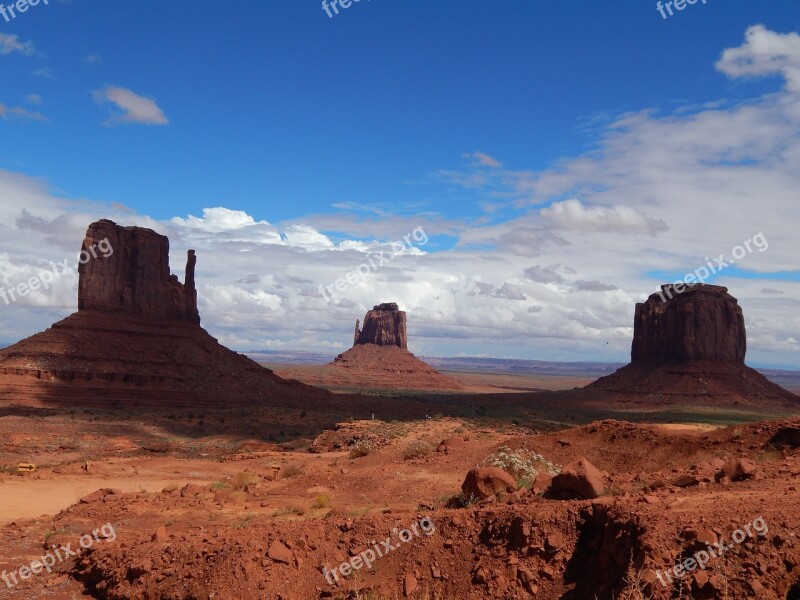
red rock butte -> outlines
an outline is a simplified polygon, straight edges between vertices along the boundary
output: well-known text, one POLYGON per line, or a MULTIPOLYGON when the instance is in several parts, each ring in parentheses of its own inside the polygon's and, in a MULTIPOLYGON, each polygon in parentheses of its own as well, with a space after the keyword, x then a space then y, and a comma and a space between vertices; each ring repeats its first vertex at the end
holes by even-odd
POLYGON ((365 316, 363 329, 359 329, 359 321, 357 320, 355 329, 354 346, 359 345, 372 344, 380 346, 396 346, 407 351, 406 313, 399 310, 397 303, 385 303, 374 306, 365 316))
POLYGON ((159 407, 204 404, 222 408, 232 404, 270 404, 279 400, 282 405, 305 404, 310 400, 330 397, 328 392, 290 380, 283 379, 248 358, 222 346, 200 326, 194 277, 196 255, 189 249, 184 284, 169 272, 169 239, 147 228, 123 227, 107 219, 90 224, 81 249, 86 250, 102 240, 112 251, 93 257, 79 267, 78 311, 50 328, 0 351, 0 404, 36 405, 65 403, 119 408, 132 404, 159 407))
POLYGON ((777 385, 744 363, 746 350, 746 333, 742 308, 725 287, 705 284, 686 285, 679 289, 669 283, 635 308, 631 363, 615 372, 592 383, 587 389, 627 395, 654 404, 699 400, 731 404, 770 403, 775 402, 797 406, 800 398, 777 385))
POLYGON ((442 391, 464 389, 460 382, 442 374, 407 350, 407 335, 406 312, 399 310, 397 303, 385 303, 374 306, 365 316, 362 328, 356 320, 353 348, 337 356, 333 362, 323 368, 323 373, 336 379, 338 384, 355 389, 396 389, 442 391))

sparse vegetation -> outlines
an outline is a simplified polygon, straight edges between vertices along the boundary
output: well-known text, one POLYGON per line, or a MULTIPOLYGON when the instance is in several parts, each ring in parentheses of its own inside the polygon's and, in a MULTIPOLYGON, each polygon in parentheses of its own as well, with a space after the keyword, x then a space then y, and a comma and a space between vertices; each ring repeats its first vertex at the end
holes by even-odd
POLYGON ((431 444, 422 440, 416 440, 409 443, 403 453, 403 459, 406 460, 423 457, 431 454, 434 449, 431 444))
POLYGON ((254 519, 255 515, 249 514, 243 517, 233 525, 233 530, 242 530, 247 529, 250 525, 252 520, 254 519))
POLYGON ((304 515, 306 511, 305 508, 298 506, 291 506, 280 508, 272 512, 271 515, 273 517, 288 516, 289 515, 300 516, 304 515))
POLYGON ((352 459, 363 457, 368 455, 372 453, 375 449, 375 444, 369 440, 358 440, 352 447, 348 456, 352 459))
POLYGON ((50 540, 54 537, 62 535, 69 533, 69 529, 66 527, 57 528, 55 527, 50 528, 45 534, 45 543, 49 544, 50 540))
POLYGON ((756 462, 761 463, 770 462, 774 462, 780 460, 782 456, 781 452, 777 450, 764 450, 758 454, 754 457, 756 462))
POLYGON ((467 495, 462 491, 455 495, 456 496, 451 496, 448 502, 449 506, 455 508, 468 508, 474 504, 479 500, 472 494, 467 495))
POLYGON ((549 461, 541 455, 526 449, 513 450, 506 446, 501 446, 497 451, 482 461, 479 466, 499 467, 514 477, 520 487, 530 488, 539 473, 547 473, 554 476, 560 472, 561 467, 549 461))
POLYGON ((257 474, 245 471, 237 473, 232 487, 236 490, 245 490, 249 486, 255 485, 261 481, 261 479, 257 474))
POLYGON ((330 501, 329 495, 325 494, 318 494, 314 499, 311 506, 312 509, 320 509, 325 508, 329 505, 330 501))
POLYGON ((281 471, 281 478, 286 479, 296 477, 302 475, 304 472, 302 465, 295 463, 290 463, 284 467, 281 471))

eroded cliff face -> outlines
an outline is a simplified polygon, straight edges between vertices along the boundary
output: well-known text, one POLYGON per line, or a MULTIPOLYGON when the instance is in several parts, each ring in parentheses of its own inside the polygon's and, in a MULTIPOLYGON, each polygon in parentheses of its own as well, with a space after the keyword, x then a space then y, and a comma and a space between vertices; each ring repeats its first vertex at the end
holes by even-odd
POLYGON ((795 405, 799 399, 745 365, 746 336, 743 312, 737 301, 725 287, 702 284, 685 286, 680 293, 673 284, 662 285, 662 291, 651 296, 635 308, 631 363, 612 374, 598 379, 585 389, 615 393, 620 402, 638 401, 648 405, 665 404, 691 404, 696 401, 724 404, 777 403, 795 405))
POLYGON ((194 278, 196 259, 193 249, 188 252, 185 283, 181 284, 176 276, 170 274, 169 263, 169 239, 149 229, 137 227, 122 227, 109 220, 100 220, 90 225, 82 245, 82 250, 87 259, 79 265, 79 281, 78 304, 79 310, 93 310, 131 314, 151 318, 183 321, 200 324, 194 278), (98 255, 97 244, 101 242, 112 250, 98 255))
POLYGON ((0 351, 0 405, 7 403, 34 405, 63 403, 105 406, 147 405, 157 407, 185 406, 191 404, 214 406, 273 404, 309 406, 309 402, 329 398, 328 392, 283 379, 248 358, 222 346, 200 326, 195 285, 195 252, 189 251, 184 284, 168 270, 169 239, 148 229, 120 226, 106 219, 90 224, 83 242, 79 273, 79 310, 46 330, 0 351))
POLYGON ((399 310, 397 303, 385 303, 374 306, 365 316, 363 327, 359 330, 357 322, 354 345, 373 344, 381 346, 397 346, 402 349, 407 349, 406 313, 399 310))
POLYGON ((647 301, 636 305, 634 321, 634 332, 631 361, 650 360, 674 360, 686 362, 700 360, 717 361, 735 364, 744 364, 746 348, 746 336, 743 313, 736 298, 730 295, 726 287, 701 284, 689 286, 679 294, 671 284, 662 286, 662 292, 650 296, 647 301))

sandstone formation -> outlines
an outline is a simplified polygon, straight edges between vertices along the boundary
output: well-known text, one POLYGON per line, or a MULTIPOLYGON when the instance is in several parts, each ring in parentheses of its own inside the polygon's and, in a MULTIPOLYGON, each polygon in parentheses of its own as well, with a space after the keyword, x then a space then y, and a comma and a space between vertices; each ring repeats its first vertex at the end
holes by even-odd
POLYGON ((407 336, 406 313, 400 310, 396 303, 382 303, 374 306, 365 316, 362 329, 356 320, 353 348, 339 355, 313 378, 303 379, 312 383, 327 383, 332 377, 336 383, 335 387, 353 390, 379 389, 436 390, 460 390, 463 386, 457 381, 442 374, 407 350, 407 336))
POLYGON ((650 296, 646 302, 637 304, 635 309, 634 328, 631 362, 651 360, 672 360, 686 362, 697 360, 719 361, 734 364, 744 364, 746 340, 743 312, 736 299, 730 295, 726 287, 701 284, 689 286, 682 292, 676 292, 674 284, 662 285, 662 292, 650 296))
POLYGON ((356 337, 354 345, 373 344, 380 346, 396 346, 402 349, 407 349, 406 313, 399 310, 397 303, 385 303, 374 306, 365 316, 363 329, 359 329, 357 320, 356 327, 356 337))
POLYGON ((510 493, 516 490, 517 486, 515 480, 509 473, 502 469, 497 467, 477 467, 470 470, 467 474, 461 488, 463 493, 466 498, 472 501, 479 501, 502 492, 510 493))
POLYGON ((170 273, 168 258, 169 240, 149 229, 119 226, 105 219, 90 225, 81 249, 86 252, 94 246, 96 254, 79 267, 79 310, 46 330, 0 351, 0 404, 76 403, 118 408, 132 404, 166 407, 189 404, 225 405, 247 403, 305 403, 310 399, 329 397, 328 392, 281 378, 246 357, 222 346, 200 326, 194 278, 196 255, 189 250, 184 284, 170 273))
POLYGON ((100 241, 105 242, 103 247, 111 247, 108 252, 92 258, 79 265, 78 310, 93 310, 136 315, 156 319, 167 319, 200 324, 194 278, 196 259, 194 250, 189 250, 185 274, 185 283, 181 284, 176 276, 170 274, 169 261, 169 239, 149 229, 134 227, 122 227, 106 219, 90 224, 81 251, 87 252, 100 241))
POLYGON ((600 471, 584 457, 579 458, 565 466, 560 473, 552 478, 548 492, 552 498, 569 499, 575 498, 584 499, 593 499, 602 494, 605 488, 604 478, 600 471))
POLYGON ((622 403, 644 403, 649 405, 702 402, 708 404, 781 404, 797 406, 799 398, 745 365, 746 335, 742 308, 725 287, 705 284, 681 286, 663 285, 661 292, 650 296, 647 301, 636 305, 631 358, 631 363, 615 372, 592 383, 585 389, 615 394, 622 403))

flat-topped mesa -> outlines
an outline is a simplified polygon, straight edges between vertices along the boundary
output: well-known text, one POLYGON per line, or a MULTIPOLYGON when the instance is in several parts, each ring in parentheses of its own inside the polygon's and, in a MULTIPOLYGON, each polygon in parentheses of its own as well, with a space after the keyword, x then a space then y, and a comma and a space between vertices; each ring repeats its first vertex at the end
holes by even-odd
POLYGON ((200 324, 194 277, 196 258, 194 250, 189 250, 185 274, 185 283, 181 284, 176 276, 170 274, 169 261, 169 239, 149 229, 137 227, 122 227, 107 218, 90 224, 82 245, 83 258, 79 268, 79 282, 78 305, 79 311, 90 310, 131 314, 158 319, 167 319, 200 324), (104 251, 98 255, 97 247, 104 251))
POLYGON ((397 346, 407 351, 406 313, 399 310, 397 303, 385 303, 374 306, 372 310, 368 311, 364 319, 363 328, 359 329, 357 321, 356 325, 354 345, 374 344, 381 346, 397 346))
POLYGON ((744 364, 746 348, 746 335, 743 313, 736 298, 730 295, 726 287, 703 284, 687 285, 677 289, 673 284, 662 285, 662 291, 650 296, 647 302, 636 304, 631 362, 648 361, 716 361, 740 365, 744 364))

